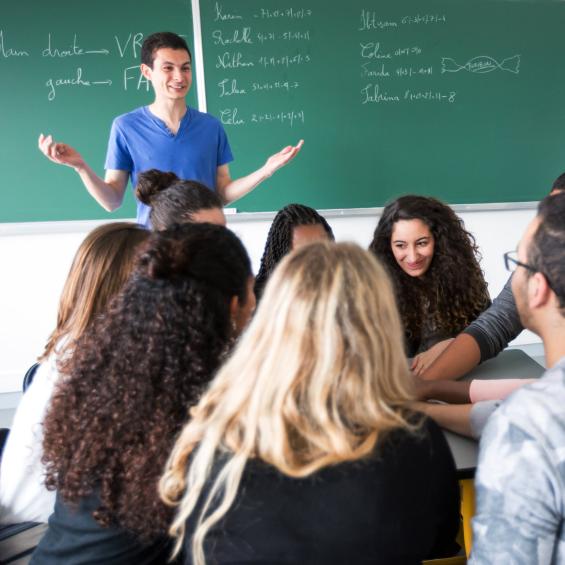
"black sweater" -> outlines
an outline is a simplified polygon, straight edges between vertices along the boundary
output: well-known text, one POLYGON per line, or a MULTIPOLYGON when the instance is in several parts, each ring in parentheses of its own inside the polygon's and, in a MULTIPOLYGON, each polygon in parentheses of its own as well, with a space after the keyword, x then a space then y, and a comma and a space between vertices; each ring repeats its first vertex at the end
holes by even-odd
MULTIPOLYGON (((221 522, 211 529, 204 541, 208 565, 239 564, 338 564, 365 563, 389 565, 420 564, 422 559, 452 554, 458 549, 454 541, 459 525, 459 493, 452 456, 441 431, 428 419, 416 435, 403 430, 391 432, 370 458, 326 468, 305 479, 289 478, 261 461, 249 461, 235 502, 221 522)), ((194 514, 188 521, 184 546, 187 565, 191 563, 190 537, 194 531, 195 519, 194 514)))

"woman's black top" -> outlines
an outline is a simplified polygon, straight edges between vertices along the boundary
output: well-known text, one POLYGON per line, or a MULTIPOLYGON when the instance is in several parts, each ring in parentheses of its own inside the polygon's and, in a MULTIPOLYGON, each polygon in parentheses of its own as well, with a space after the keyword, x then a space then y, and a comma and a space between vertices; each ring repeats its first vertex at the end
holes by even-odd
MULTIPOLYGON (((223 519, 209 531, 205 541, 207 563, 216 565, 231 564, 354 564, 366 563, 388 565, 420 564, 423 559, 451 555, 458 549, 455 539, 459 526, 459 492, 452 455, 441 431, 431 420, 425 420, 420 430, 414 433, 404 430, 390 432, 370 457, 360 461, 328 467, 304 479, 289 478, 261 461, 250 461, 247 466, 234 504, 223 519)), ((195 514, 189 518, 184 543, 185 563, 192 564, 190 543, 196 519, 195 514)))
POLYGON ((164 531, 163 537, 150 544, 142 544, 135 535, 117 526, 103 527, 95 520, 92 514, 100 505, 98 497, 94 494, 82 499, 76 507, 69 506, 57 494, 54 510, 48 521, 48 528, 32 557, 31 565, 95 565, 137 565, 166 564, 171 552, 172 547, 164 531))

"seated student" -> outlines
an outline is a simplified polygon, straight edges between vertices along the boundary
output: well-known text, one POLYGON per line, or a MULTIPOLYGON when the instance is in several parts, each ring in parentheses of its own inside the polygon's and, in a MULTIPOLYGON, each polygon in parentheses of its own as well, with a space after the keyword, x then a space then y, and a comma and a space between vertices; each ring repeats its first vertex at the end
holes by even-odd
POLYGON ((123 564, 164 563, 168 556, 166 534, 171 512, 158 498, 158 481, 177 434, 186 421, 190 405, 196 402, 235 337, 246 323, 254 304, 250 260, 240 240, 226 228, 209 224, 187 224, 165 232, 154 232, 143 249, 134 272, 121 293, 111 303, 105 316, 94 323, 77 342, 73 356, 64 367, 67 377, 56 390, 45 419, 44 460, 46 464, 48 488, 57 490, 54 512, 49 519, 48 528, 32 559, 35 564, 86 563, 123 564))
POLYGON ((197 181, 181 180, 173 172, 164 172, 154 169, 139 174, 135 193, 138 200, 150 207, 149 219, 152 226, 155 230, 164 230, 175 224, 190 222, 200 223, 205 222, 225 226, 226 222, 221 201, 218 194, 197 181))
POLYGON ((385 264, 394 283, 397 300, 406 335, 407 353, 410 357, 427 350, 442 340, 453 337, 488 307, 490 301, 485 280, 477 259, 478 249, 472 235, 464 229, 463 221, 447 206, 434 198, 412 195, 399 198, 386 206, 376 228, 369 249, 385 264))
POLYGON ((334 236, 331 228, 325 219, 314 209, 304 205, 294 203, 286 206, 278 212, 273 221, 269 231, 255 284, 255 293, 258 300, 261 296, 268 279, 275 268, 284 256, 292 250, 315 241, 328 239, 334 241, 334 236))
MULTIPOLYGON (((456 379, 467 373, 480 363, 496 356, 523 330, 523 326, 519 318, 511 288, 511 278, 509 278, 499 295, 494 300, 491 306, 484 312, 450 343, 446 344, 438 356, 431 357, 425 362, 420 364, 416 371, 422 378, 431 380, 442 379, 456 379)), ((565 172, 554 181, 550 194, 555 194, 565 191, 565 172)))
POLYGON ((509 257, 515 266, 512 282, 512 290, 523 325, 540 336, 543 342, 548 370, 538 381, 522 388, 509 397, 490 418, 482 436, 476 480, 477 509, 473 524, 474 540, 470 563, 477 564, 505 563, 520 564, 565 563, 565 542, 563 538, 563 525, 565 518, 565 372, 565 193, 545 198, 540 204, 537 215, 528 226, 519 245, 517 254, 509 257))
POLYGON ((33 381, 23 396, 18 406, 1 461, 0 476, 0 522, 5 524, 28 521, 46 522, 54 507, 55 493, 47 490, 44 484, 45 469, 41 462, 43 437, 42 422, 55 385, 59 378, 59 363, 71 354, 75 343, 105 309, 110 299, 119 292, 132 270, 137 248, 150 234, 136 223, 116 222, 99 226, 89 234, 81 244, 75 256, 60 299, 56 327, 49 338, 33 381))
POLYGON ((331 244, 320 242, 301 248, 285 258, 273 273, 255 317, 234 352, 191 413, 192 418, 179 436, 161 483, 161 494, 169 504, 179 504, 171 532, 185 549, 185 563, 215 563, 399 564, 418 563, 426 557, 450 554, 459 523, 459 499, 453 459, 442 433, 433 423, 410 410, 411 380, 402 345, 402 332, 390 282, 384 270, 370 254, 353 244, 331 244))

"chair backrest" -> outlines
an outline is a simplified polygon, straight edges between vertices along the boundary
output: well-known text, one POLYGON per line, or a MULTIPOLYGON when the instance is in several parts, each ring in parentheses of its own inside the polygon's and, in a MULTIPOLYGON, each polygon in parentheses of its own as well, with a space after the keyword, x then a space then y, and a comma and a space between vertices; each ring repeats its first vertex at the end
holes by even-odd
POLYGON ((40 363, 37 362, 32 365, 27 371, 24 376, 22 386, 23 392, 25 393, 27 389, 31 384, 35 375, 36 372, 40 364, 40 363))

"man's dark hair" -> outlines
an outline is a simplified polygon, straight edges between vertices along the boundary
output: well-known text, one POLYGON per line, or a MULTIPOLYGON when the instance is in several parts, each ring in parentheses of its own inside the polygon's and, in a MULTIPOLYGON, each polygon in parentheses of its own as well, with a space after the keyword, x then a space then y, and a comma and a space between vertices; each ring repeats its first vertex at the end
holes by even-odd
POLYGON ((548 196, 541 201, 538 208, 538 215, 540 219, 540 223, 533 237, 527 253, 529 265, 546 277, 550 286, 557 296, 562 313, 565 318, 565 193, 560 193, 548 196))
POLYGON ((190 61, 192 61, 192 57, 191 52, 185 40, 177 34, 170 32, 157 32, 146 37, 142 44, 141 55, 141 63, 146 65, 152 68, 155 57, 155 54, 158 49, 167 48, 178 50, 184 50, 188 52, 190 61))

